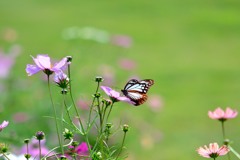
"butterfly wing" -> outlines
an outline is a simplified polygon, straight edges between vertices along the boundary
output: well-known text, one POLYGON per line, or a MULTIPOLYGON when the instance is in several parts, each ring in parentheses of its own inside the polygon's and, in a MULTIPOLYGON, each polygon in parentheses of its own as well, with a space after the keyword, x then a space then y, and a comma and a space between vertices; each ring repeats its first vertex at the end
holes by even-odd
POLYGON ((146 93, 148 92, 150 85, 151 87, 154 83, 154 81, 150 79, 141 80, 139 83, 139 81, 135 79, 130 79, 122 91, 125 96, 129 98, 129 99, 135 103, 134 105, 138 106, 138 105, 142 104, 146 101, 148 97, 146 93))

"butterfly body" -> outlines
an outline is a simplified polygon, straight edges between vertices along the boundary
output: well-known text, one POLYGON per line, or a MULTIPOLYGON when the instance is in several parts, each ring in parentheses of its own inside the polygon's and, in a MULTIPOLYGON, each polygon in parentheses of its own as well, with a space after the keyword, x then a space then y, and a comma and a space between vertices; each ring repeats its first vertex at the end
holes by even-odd
POLYGON ((121 90, 123 94, 136 104, 133 105, 137 106, 143 104, 147 99, 148 98, 147 93, 151 85, 152 86, 154 84, 154 80, 150 79, 147 79, 139 81, 135 79, 132 79, 128 81, 123 90, 121 90))

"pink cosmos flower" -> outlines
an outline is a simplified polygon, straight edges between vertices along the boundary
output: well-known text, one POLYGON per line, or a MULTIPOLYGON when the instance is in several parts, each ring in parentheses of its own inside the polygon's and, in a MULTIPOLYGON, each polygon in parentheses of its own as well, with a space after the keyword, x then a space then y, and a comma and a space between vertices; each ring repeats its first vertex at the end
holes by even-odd
POLYGON ((226 121, 224 120, 235 118, 238 114, 239 113, 235 110, 230 109, 232 108, 227 107, 225 112, 220 108, 218 108, 214 111, 213 112, 211 111, 208 112, 208 116, 212 119, 216 119, 222 121, 226 121))
POLYGON ((6 127, 8 126, 9 122, 4 120, 2 123, 1 125, 0 123, 0 132, 6 127))
POLYGON ((36 58, 32 57, 34 62, 35 62, 35 65, 27 64, 26 71, 28 75, 29 76, 30 76, 37 73, 37 72, 42 71, 48 75, 52 74, 54 72, 60 71, 64 68, 67 63, 67 58, 65 57, 60 61, 54 65, 51 64, 51 61, 49 56, 47 55, 37 55, 37 57, 36 58))
POLYGON ((198 154, 203 157, 208 158, 213 158, 215 159, 216 157, 226 155, 229 151, 228 147, 225 145, 224 145, 219 148, 219 145, 216 143, 210 143, 208 148, 205 144, 204 147, 199 147, 197 150, 198 154))
POLYGON ((83 157, 84 156, 88 156, 89 154, 88 147, 86 142, 81 142, 83 143, 79 144, 75 149, 74 146, 69 146, 69 151, 65 154, 67 158, 70 158, 71 155, 76 154, 78 154, 76 155, 80 157, 79 158, 83 157))
POLYGON ((101 86, 101 89, 110 97, 113 102, 123 101, 131 104, 134 104, 134 102, 132 102, 129 98, 121 96, 120 97, 120 93, 114 90, 109 87, 105 86, 101 86))

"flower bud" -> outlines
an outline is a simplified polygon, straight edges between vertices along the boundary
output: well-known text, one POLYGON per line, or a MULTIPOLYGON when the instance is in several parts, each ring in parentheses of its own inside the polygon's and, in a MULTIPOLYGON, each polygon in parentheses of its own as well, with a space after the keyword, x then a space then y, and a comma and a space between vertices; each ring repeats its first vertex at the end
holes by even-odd
POLYGON ((69 79, 66 74, 63 73, 63 72, 59 72, 55 74, 54 80, 57 85, 61 88, 62 88, 62 94, 66 94, 69 84, 69 79))
POLYGON ((102 160, 102 156, 101 152, 97 152, 96 154, 96 151, 93 155, 92 159, 95 160, 102 160))
POLYGON ((1 143, 0 146, 0 153, 6 153, 8 150, 8 148, 5 144, 1 143))
POLYGON ((93 95, 95 98, 98 98, 102 95, 99 93, 97 93, 93 95))
POLYGON ((112 123, 106 123, 106 128, 110 129, 112 127, 112 123))
POLYGON ((30 159, 31 157, 31 155, 29 154, 24 154, 24 156, 26 159, 30 159))
POLYGON ((72 56, 66 56, 67 60, 67 63, 70 64, 71 64, 72 60, 72 56))
POLYGON ((45 136, 44 132, 40 131, 38 131, 35 136, 36 136, 36 139, 39 140, 39 141, 44 139, 45 137, 45 136))
POLYGON ((126 124, 124 124, 122 128, 122 129, 125 133, 129 130, 129 126, 126 124))
POLYGON ((229 146, 227 145, 231 142, 230 141, 229 139, 225 139, 224 141, 224 145, 229 146))
POLYGON ((95 82, 98 82, 99 83, 103 81, 104 80, 101 76, 97 76, 96 78, 95 76, 95 82))
POLYGON ((67 160, 66 156, 62 155, 60 156, 60 160, 67 160))
POLYGON ((112 103, 113 102, 109 99, 107 99, 103 98, 102 102, 106 105, 106 107, 110 106, 112 103))
POLYGON ((74 147, 78 146, 79 142, 75 141, 73 141, 71 145, 74 147))
POLYGON ((71 140, 73 137, 73 132, 72 132, 65 128, 65 132, 64 130, 63 135, 66 141, 66 139, 71 140))
POLYGON ((30 140, 28 139, 24 139, 24 143, 28 144, 30 140))

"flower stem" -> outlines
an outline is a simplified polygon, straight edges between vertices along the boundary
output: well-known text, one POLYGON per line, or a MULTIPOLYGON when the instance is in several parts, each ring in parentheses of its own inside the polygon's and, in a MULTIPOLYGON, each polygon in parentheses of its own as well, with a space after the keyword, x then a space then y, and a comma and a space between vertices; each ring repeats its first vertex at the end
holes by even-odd
POLYGON ((41 159, 41 145, 40 140, 38 140, 39 142, 39 159, 41 159))
POLYGON ((110 110, 109 111, 106 119, 106 123, 108 123, 108 119, 112 110, 112 108, 114 103, 113 101, 110 107, 110 110))
POLYGON ((69 63, 68 66, 68 76, 70 80, 69 83, 69 89, 71 100, 73 104, 75 111, 77 115, 77 118, 79 122, 81 127, 82 133, 84 136, 86 134, 84 128, 79 114, 74 100, 73 97, 72 93, 71 80, 70 65, 69 63))
POLYGON ((239 159, 240 159, 240 154, 233 149, 229 144, 228 147, 233 154, 239 159))
POLYGON ((62 154, 64 154, 63 149, 61 143, 60 135, 59 130, 58 124, 57 121, 57 115, 55 105, 54 105, 51 91, 50 84, 49 75, 47 76, 48 82, 48 87, 51 101, 54 112, 55 123, 56 127, 57 133, 59 144, 62 154))
MULTIPOLYGON (((73 98, 72 91, 71 79, 70 64, 68 64, 68 78, 70 79, 69 84, 69 89, 71 100, 73 104, 75 111, 77 115, 77 117, 81 127, 81 132, 80 132, 85 138, 88 148, 89 152, 91 151, 90 143, 88 137, 87 133, 86 133, 84 128, 79 114, 74 100, 73 98)), ((71 121, 74 126, 75 126, 73 122, 71 121)), ((68 116, 70 117, 69 114, 68 116)))
MULTIPOLYGON (((222 127, 222 131, 224 142, 226 138, 225 130, 224 121, 221 121, 222 127)), ((231 160, 230 155, 231 154, 227 153, 228 160, 231 160)))
MULTIPOLYGON (((94 96, 90 109, 88 120, 88 127, 91 127, 89 126, 91 123, 91 116, 94 104, 96 97, 94 96)), ((96 95, 98 93, 99 87, 100 86, 100 82, 97 82, 97 87, 95 93, 96 95)))
POLYGON ((222 132, 224 141, 226 137, 225 135, 225 132, 224 121, 221 121, 222 127, 222 132))
POLYGON ((116 158, 116 160, 117 160, 117 159, 120 155, 122 151, 124 143, 126 138, 126 133, 128 132, 124 132, 124 134, 122 142, 119 153, 118 154, 116 158))
POLYGON ((10 160, 9 156, 8 158, 5 153, 2 153, 3 156, 8 160, 10 160))

